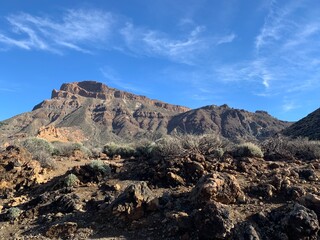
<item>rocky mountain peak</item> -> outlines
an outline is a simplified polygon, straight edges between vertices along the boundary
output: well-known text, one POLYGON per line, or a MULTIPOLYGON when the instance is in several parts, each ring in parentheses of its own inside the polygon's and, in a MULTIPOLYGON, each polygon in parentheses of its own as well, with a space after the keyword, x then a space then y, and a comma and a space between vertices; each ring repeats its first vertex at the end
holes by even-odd
POLYGON ((71 95, 74 94, 79 95, 85 97, 103 99, 108 99, 108 96, 112 90, 115 90, 108 87, 102 83, 94 81, 81 81, 83 82, 64 83, 60 88, 60 90, 53 90, 52 95, 52 99, 55 98, 67 98, 71 95))
POLYGON ((131 93, 108 87, 108 86, 102 83, 94 81, 81 81, 83 82, 64 83, 60 88, 60 90, 53 90, 51 98, 54 99, 64 98, 65 99, 71 99, 75 95, 87 98, 93 98, 103 100, 110 100, 119 99, 128 100, 136 102, 141 105, 149 105, 153 106, 157 108, 161 108, 165 109, 169 111, 180 113, 180 112, 184 112, 190 110, 189 108, 177 105, 169 104, 161 101, 155 100, 150 99, 144 96, 131 93))

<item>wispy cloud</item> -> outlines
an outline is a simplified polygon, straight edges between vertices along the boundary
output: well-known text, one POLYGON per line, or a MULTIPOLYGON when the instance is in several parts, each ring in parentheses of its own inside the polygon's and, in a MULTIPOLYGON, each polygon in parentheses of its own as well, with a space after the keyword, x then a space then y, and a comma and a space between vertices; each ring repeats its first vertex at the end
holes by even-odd
POLYGON ((64 13, 60 21, 45 17, 33 16, 26 13, 22 13, 11 15, 6 18, 11 27, 11 31, 4 33, 3 30, 0 34, 0 43, 8 47, 16 47, 28 50, 34 50, 32 49, 43 50, 58 53, 62 53, 62 49, 70 49, 87 53, 91 52, 86 48, 89 46, 94 47, 101 46, 110 34, 113 18, 111 14, 109 13, 97 10, 69 10, 64 13))
POLYGON ((6 88, 0 87, 0 92, 16 92, 16 89, 8 88, 6 88))
POLYGON ((219 45, 230 43, 237 37, 234 33, 222 34, 213 34, 208 32, 205 26, 198 25, 191 19, 182 19, 176 28, 180 30, 173 35, 147 26, 140 26, 135 24, 125 16, 121 16, 113 13, 94 9, 68 9, 61 16, 53 18, 46 16, 36 16, 25 13, 14 14, 5 17, 10 27, 7 31, 0 31, 0 47, 10 48, 14 47, 26 50, 40 50, 63 54, 65 49, 77 51, 85 53, 92 53, 96 48, 113 51, 122 51, 122 53, 141 57, 163 58, 175 62, 190 64, 194 64, 196 59, 200 59, 200 56, 209 50, 211 51, 219 45), (185 25, 185 27, 180 29, 181 25, 185 25))
POLYGON ((293 100, 289 100, 285 99, 283 105, 282 103, 282 108, 284 112, 288 112, 298 108, 301 106, 298 104, 293 100))
POLYGON ((173 37, 163 32, 143 28, 134 26, 132 23, 127 23, 125 27, 121 29, 121 33, 124 38, 127 48, 134 53, 141 55, 154 56, 167 58, 172 60, 172 61, 184 63, 192 65, 197 57, 205 52, 209 49, 221 44, 232 42, 235 38, 234 34, 225 35, 217 37, 218 36, 209 36, 205 33, 207 29, 203 26, 195 26, 190 32, 179 37, 179 35, 173 37))
POLYGON ((294 99, 297 93, 307 91, 316 88, 320 88, 320 71, 319 66, 320 44, 320 15, 310 7, 313 2, 308 0, 300 1, 289 1, 287 2, 272 0, 269 8, 269 12, 258 34, 254 40, 252 56, 250 59, 240 61, 232 64, 222 65, 216 67, 214 76, 224 82, 238 81, 239 82, 249 82, 253 83, 257 86, 262 85, 264 89, 252 87, 255 95, 268 97, 276 95, 280 95, 286 99, 283 109, 287 111, 300 106, 294 105, 290 99, 294 99))

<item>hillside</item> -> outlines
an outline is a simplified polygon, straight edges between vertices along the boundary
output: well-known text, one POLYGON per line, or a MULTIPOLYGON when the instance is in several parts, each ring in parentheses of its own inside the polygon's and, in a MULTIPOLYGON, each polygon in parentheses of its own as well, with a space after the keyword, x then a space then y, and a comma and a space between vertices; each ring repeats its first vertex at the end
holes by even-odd
POLYGON ((195 134, 212 133, 233 140, 260 140, 273 135, 286 127, 290 124, 276 119, 265 112, 259 111, 253 113, 242 110, 232 109, 225 105, 219 107, 214 105, 192 110, 186 107, 169 104, 156 100, 111 88, 101 83, 93 81, 83 81, 63 84, 59 90, 53 90, 51 99, 46 100, 35 106, 31 112, 24 113, 4 121, 0 127, 0 134, 3 139, 30 136, 38 136, 51 141, 72 141, 81 142, 88 141, 93 144, 103 144, 108 141, 115 141, 119 139, 129 140, 143 138, 150 138, 156 135, 161 136, 178 132, 195 134))
POLYGON ((239 140, 262 140, 273 135, 291 124, 290 123, 278 120, 267 113, 263 111, 257 111, 254 113, 243 110, 235 109, 231 108, 226 105, 218 106, 212 105, 193 110, 174 116, 169 122, 168 129, 169 133, 176 132, 180 132, 192 134, 198 134, 213 133, 234 141, 239 140))
POLYGON ((284 130, 283 133, 288 136, 295 137, 300 137, 298 136, 304 137, 308 137, 309 139, 316 140, 320 140, 320 108, 316 110, 292 125, 284 130))

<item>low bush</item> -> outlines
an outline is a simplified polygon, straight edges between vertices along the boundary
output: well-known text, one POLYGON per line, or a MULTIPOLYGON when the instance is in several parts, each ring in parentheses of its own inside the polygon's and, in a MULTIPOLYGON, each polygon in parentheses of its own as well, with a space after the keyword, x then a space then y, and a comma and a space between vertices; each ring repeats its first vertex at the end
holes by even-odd
POLYGON ((43 152, 47 152, 48 154, 52 154, 54 150, 52 144, 45 140, 45 139, 33 137, 34 138, 29 138, 25 139, 22 143, 22 146, 28 150, 31 154, 33 154, 40 151, 43 152))
POLYGON ((52 169, 56 168, 56 164, 54 160, 52 159, 52 155, 54 151, 54 149, 51 143, 50 143, 44 139, 33 137, 35 138, 30 138, 26 139, 22 142, 22 146, 28 150, 32 155, 35 160, 39 161, 42 167, 52 169))
POLYGON ((147 157, 152 157, 156 147, 157 146, 155 142, 152 142, 145 140, 136 144, 135 151, 135 156, 138 157, 142 157, 140 156, 147 157))
POLYGON ((12 207, 8 209, 6 213, 6 218, 11 221, 14 220, 15 220, 20 216, 22 212, 19 208, 16 207, 12 207))
POLYGON ((52 157, 52 155, 44 151, 34 152, 33 155, 34 159, 36 160, 40 163, 41 167, 51 169, 56 169, 57 167, 56 162, 52 157))
POLYGON ((67 175, 64 180, 64 182, 65 186, 70 187, 74 187, 78 185, 79 184, 79 180, 77 176, 71 173, 72 174, 67 175))
POLYGON ((249 142, 250 143, 245 143, 237 145, 235 147, 232 152, 232 155, 235 157, 257 157, 262 158, 264 155, 262 151, 259 146, 258 146, 254 144, 249 142))
POLYGON ((225 150, 222 148, 218 148, 214 150, 213 149, 212 153, 214 157, 220 159, 224 156, 225 150))
POLYGON ((130 157, 135 155, 135 149, 131 146, 128 144, 118 145, 114 143, 108 143, 110 144, 106 144, 103 148, 103 153, 107 154, 108 156, 112 157, 116 155, 120 155, 122 157, 130 157))
POLYGON ((65 143, 61 142, 56 142, 52 143, 54 150, 53 154, 56 155, 60 156, 64 156, 69 157, 73 155, 76 150, 78 150, 82 152, 85 156, 90 157, 92 154, 92 152, 87 148, 80 143, 75 143, 69 142, 65 143))
POLYGON ((268 160, 292 160, 296 159, 301 160, 307 160, 320 159, 320 141, 311 141, 306 138, 300 138, 292 139, 288 137, 278 136, 271 139, 266 140, 262 145, 262 147, 265 153, 265 158, 268 160))
POLYGON ((99 172, 104 174, 105 175, 109 175, 111 174, 111 170, 110 166, 105 164, 103 161, 99 160, 92 160, 90 164, 89 165, 92 169, 99 172))

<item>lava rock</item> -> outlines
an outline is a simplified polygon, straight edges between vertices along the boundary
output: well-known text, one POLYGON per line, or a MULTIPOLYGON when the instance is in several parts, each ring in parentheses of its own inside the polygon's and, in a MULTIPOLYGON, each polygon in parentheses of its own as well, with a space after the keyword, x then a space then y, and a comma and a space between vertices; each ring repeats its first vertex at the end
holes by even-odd
POLYGON ((242 191, 238 182, 234 176, 228 174, 222 173, 215 173, 213 174, 209 174, 201 178, 191 192, 190 197, 192 203, 202 205, 200 204, 207 203, 213 201, 222 202, 220 203, 228 204, 237 202, 240 198, 241 200, 245 199, 243 191, 242 191))

